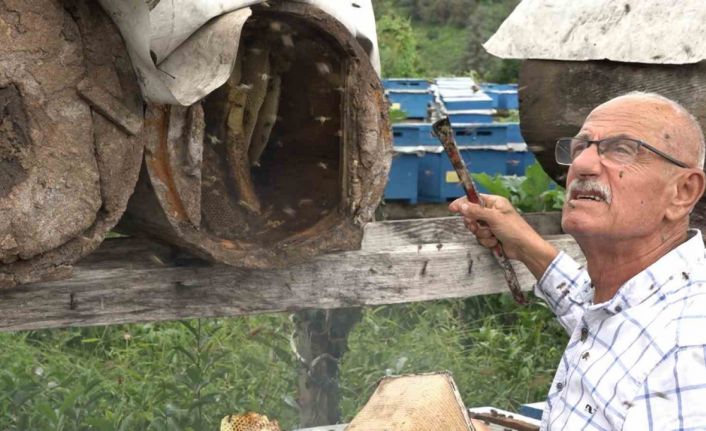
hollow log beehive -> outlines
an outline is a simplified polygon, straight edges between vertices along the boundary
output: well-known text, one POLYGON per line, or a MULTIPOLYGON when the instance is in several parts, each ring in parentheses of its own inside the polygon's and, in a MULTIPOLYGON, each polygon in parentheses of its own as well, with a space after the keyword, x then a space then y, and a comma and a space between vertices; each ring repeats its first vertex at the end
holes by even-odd
POLYGON ((138 86, 120 34, 97 3, 89 0, 34 0, 30 1, 6 1, 0 4, 0 287, 63 275, 70 264, 95 249, 123 213, 138 176, 142 152, 142 103, 138 86))
POLYGON ((352 34, 340 23, 317 8, 299 2, 282 2, 253 8, 253 14, 244 25, 233 73, 227 83, 191 108, 149 105, 145 115, 146 155, 139 182, 120 229, 155 237, 209 259, 243 267, 276 267, 298 262, 325 251, 359 248, 363 223, 370 220, 383 192, 391 157, 391 139, 381 85, 366 53, 352 34))

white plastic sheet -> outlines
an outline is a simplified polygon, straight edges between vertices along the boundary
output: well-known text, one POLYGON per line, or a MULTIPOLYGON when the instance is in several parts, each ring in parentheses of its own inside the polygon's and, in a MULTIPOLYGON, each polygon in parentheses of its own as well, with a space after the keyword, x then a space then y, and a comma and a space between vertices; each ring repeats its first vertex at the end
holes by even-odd
MULTIPOLYGON (((242 27, 251 14, 250 6, 265 0, 169 0, 151 1, 152 9, 145 0, 98 0, 118 27, 125 41, 145 99, 153 102, 188 106, 204 97, 224 83, 230 76, 237 52, 242 27)), ((379 58, 374 18, 371 0, 357 0, 353 2, 345 2, 326 0, 296 0, 314 5, 333 16, 345 25, 367 51, 373 65, 379 73, 379 58)))

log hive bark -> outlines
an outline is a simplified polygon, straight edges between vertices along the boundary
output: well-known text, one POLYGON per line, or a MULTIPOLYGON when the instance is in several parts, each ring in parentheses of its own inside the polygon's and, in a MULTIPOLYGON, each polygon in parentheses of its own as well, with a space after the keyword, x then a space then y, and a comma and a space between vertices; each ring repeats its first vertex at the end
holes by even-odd
POLYGON ((123 213, 136 181, 142 156, 142 103, 138 85, 122 40, 117 30, 98 4, 89 0, 58 0, 9 1, 0 2, 0 287, 66 275, 73 262, 96 248, 123 213))
POLYGON ((146 235, 182 247, 199 256, 236 266, 255 268, 280 267, 301 262, 321 252, 359 248, 364 223, 371 220, 382 195, 391 159, 391 138, 382 87, 363 48, 343 25, 317 8, 298 2, 280 2, 253 8, 253 14, 244 25, 235 70, 230 80, 200 103, 187 108, 149 106, 146 115, 146 153, 143 171, 120 228, 133 234, 146 235), (195 165, 182 158, 170 159, 173 148, 187 146, 200 155, 195 165), (186 176, 192 179, 190 188, 178 187, 186 176), (262 71, 253 70, 253 64, 262 64, 262 71))
MULTIPOLYGON (((706 62, 680 65, 668 65, 625 63, 606 61, 566 61, 524 60, 521 68, 519 88, 521 129, 523 137, 547 173, 560 183, 564 184, 566 170, 554 162, 554 147, 557 137, 572 136, 578 132, 584 120, 593 108, 614 97, 633 91, 655 92, 680 103, 698 119, 702 127, 706 131, 706 62)), ((692 214, 691 225, 702 229, 706 227, 706 201, 703 197, 692 214)))

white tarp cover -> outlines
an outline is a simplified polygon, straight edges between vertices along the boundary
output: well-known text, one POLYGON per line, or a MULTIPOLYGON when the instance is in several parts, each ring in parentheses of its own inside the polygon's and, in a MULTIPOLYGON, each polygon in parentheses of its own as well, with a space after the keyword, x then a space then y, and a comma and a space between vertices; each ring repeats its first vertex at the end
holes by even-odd
POLYGON ((706 59, 706 0, 523 0, 484 46, 490 54, 503 58, 566 60, 582 61, 607 59, 612 61, 663 64, 690 64, 706 59))
MULTIPOLYGON (((241 29, 252 12, 249 7, 265 0, 147 0, 98 0, 109 14, 119 29, 124 39, 139 81, 144 98, 152 102, 189 106, 223 84, 230 76, 237 52, 241 29)), ((290 0, 312 4, 339 20, 361 43, 368 53, 373 66, 380 74, 380 67, 375 24, 371 0, 358 0, 351 2, 324 0, 290 0)))

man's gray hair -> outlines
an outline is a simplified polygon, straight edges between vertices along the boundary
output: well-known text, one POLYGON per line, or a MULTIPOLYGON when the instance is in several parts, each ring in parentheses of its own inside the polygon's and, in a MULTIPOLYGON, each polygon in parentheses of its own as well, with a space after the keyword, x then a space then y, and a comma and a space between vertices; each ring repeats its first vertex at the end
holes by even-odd
POLYGON ((706 156, 706 143, 703 131, 699 122, 694 115, 693 115, 680 104, 673 100, 659 94, 650 92, 633 91, 617 97, 619 98, 626 97, 636 97, 649 99, 661 102, 671 107, 676 115, 685 118, 686 120, 695 131, 698 139, 698 167, 702 169, 704 168, 704 160, 706 156))

